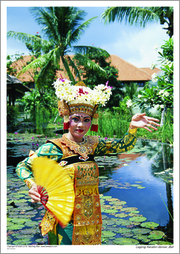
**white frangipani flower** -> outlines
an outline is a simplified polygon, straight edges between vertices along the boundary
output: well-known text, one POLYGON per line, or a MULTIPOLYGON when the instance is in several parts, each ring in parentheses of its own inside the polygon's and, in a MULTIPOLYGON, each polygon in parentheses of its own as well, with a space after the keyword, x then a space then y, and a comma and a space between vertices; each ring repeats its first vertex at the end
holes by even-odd
POLYGON ((154 84, 157 80, 157 76, 156 73, 154 73, 150 76, 152 77, 152 81, 154 84))
POLYGON ((75 103, 85 103, 94 106, 97 104, 102 104, 103 107, 109 99, 111 94, 112 94, 111 89, 109 86, 101 84, 95 87, 94 88, 93 90, 88 87, 82 86, 75 86, 71 85, 71 81, 70 81, 66 79, 57 79, 53 84, 56 90, 56 95, 62 102, 63 100, 70 104, 75 103))
POLYGON ((132 102, 130 98, 126 103, 127 107, 131 107, 132 106, 132 102))

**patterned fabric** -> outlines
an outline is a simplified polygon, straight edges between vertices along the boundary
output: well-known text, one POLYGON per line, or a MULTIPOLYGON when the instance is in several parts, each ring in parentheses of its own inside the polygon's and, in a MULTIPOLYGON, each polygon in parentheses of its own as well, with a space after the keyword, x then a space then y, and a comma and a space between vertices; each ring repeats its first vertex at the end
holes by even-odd
POLYGON ((42 156, 49 158, 56 161, 60 159, 62 156, 62 151, 55 146, 49 143, 50 144, 45 144, 40 147, 39 149, 34 152, 30 151, 29 157, 28 157, 18 164, 16 168, 16 172, 19 178, 26 183, 29 188, 31 188, 33 182, 35 182, 31 168, 32 164, 34 158, 42 156))
MULTIPOLYGON (((82 162, 73 163, 74 169, 74 175, 75 197, 75 205, 73 217, 74 218, 73 222, 74 228, 73 227, 72 245, 92 245, 101 244, 101 232, 102 222, 100 206, 100 201, 98 188, 99 178, 98 165, 93 161, 83 161, 91 153, 93 153, 98 143, 98 139, 95 137, 86 137, 80 145, 67 139, 65 133, 61 139, 50 140, 55 144, 63 151, 63 155, 62 160, 66 160, 66 158, 75 157, 74 155, 78 154, 82 157, 82 162)), ((64 165, 64 169, 69 168, 69 165, 65 166, 64 165)), ((63 164, 60 162, 61 166, 63 164)))
POLYGON ((110 153, 122 153, 131 150, 135 145, 137 140, 136 135, 137 129, 133 130, 130 129, 129 132, 126 133, 122 139, 116 139, 112 141, 106 141, 103 139, 99 139, 99 143, 96 149, 95 150, 94 155, 102 155, 110 153))
POLYGON ((55 231, 56 227, 55 226, 57 223, 53 215, 48 211, 46 211, 45 216, 44 216, 42 221, 41 222, 40 226, 41 228, 41 232, 43 236, 47 234, 51 229, 52 232, 52 229, 55 235, 56 233, 56 229, 55 231))
POLYGON ((74 218, 74 222, 73 239, 72 241, 74 245, 92 245, 101 244, 101 233, 102 221, 100 203, 99 192, 98 188, 99 178, 98 165, 94 162, 85 162, 87 163, 75 164, 75 199, 74 218), (98 228, 98 233, 96 232, 98 228))

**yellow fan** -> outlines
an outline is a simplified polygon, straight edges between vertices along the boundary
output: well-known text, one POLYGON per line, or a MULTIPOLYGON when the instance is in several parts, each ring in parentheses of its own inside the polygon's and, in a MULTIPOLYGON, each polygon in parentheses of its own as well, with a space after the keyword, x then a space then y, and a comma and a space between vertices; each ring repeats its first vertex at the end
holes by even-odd
POLYGON ((74 189, 73 182, 69 175, 65 171, 58 163, 52 160, 42 157, 38 157, 33 160, 32 168, 38 191, 41 196, 41 202, 47 210, 49 210, 55 217, 58 221, 61 226, 65 227, 71 219, 74 207, 74 189))

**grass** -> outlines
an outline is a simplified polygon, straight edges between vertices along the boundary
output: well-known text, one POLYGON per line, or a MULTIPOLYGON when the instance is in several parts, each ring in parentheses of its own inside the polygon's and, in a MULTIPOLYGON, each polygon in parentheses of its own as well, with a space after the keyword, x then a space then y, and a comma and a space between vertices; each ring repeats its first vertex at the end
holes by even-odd
MULTIPOLYGON (((128 130, 130 121, 131 121, 131 116, 129 115, 121 115, 120 113, 116 113, 112 114, 111 112, 102 112, 100 113, 99 114, 99 120, 98 122, 99 128, 97 133, 95 132, 88 131, 87 135, 96 135, 103 138, 107 137, 108 138, 122 138, 124 135, 128 130)), ((139 128, 137 134, 137 138, 141 138, 145 139, 156 140, 160 142, 165 143, 173 144, 173 129, 172 116, 171 114, 168 110, 165 117, 165 122, 163 126, 158 128, 158 131, 155 131, 149 132, 145 129, 139 128)), ((9 141, 12 140, 16 140, 16 139, 21 137, 21 139, 26 140, 32 141, 32 137, 39 137, 44 138, 47 136, 48 138, 59 137, 62 135, 58 134, 58 135, 54 132, 57 130, 63 129, 63 125, 61 123, 61 119, 59 119, 54 123, 50 121, 47 126, 44 133, 43 134, 29 133, 26 130, 26 133, 17 133, 19 134, 12 133, 8 133, 8 137, 9 141)))

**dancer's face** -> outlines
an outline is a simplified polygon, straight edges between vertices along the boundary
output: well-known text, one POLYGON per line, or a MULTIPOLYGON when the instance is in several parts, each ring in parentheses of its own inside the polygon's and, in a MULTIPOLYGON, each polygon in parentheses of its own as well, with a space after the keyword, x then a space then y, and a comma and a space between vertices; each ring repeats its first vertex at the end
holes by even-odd
POLYGON ((70 116, 70 124, 69 131, 73 137, 79 139, 77 140, 81 140, 85 134, 86 134, 89 129, 91 125, 91 118, 88 114, 82 113, 77 113, 70 116))

